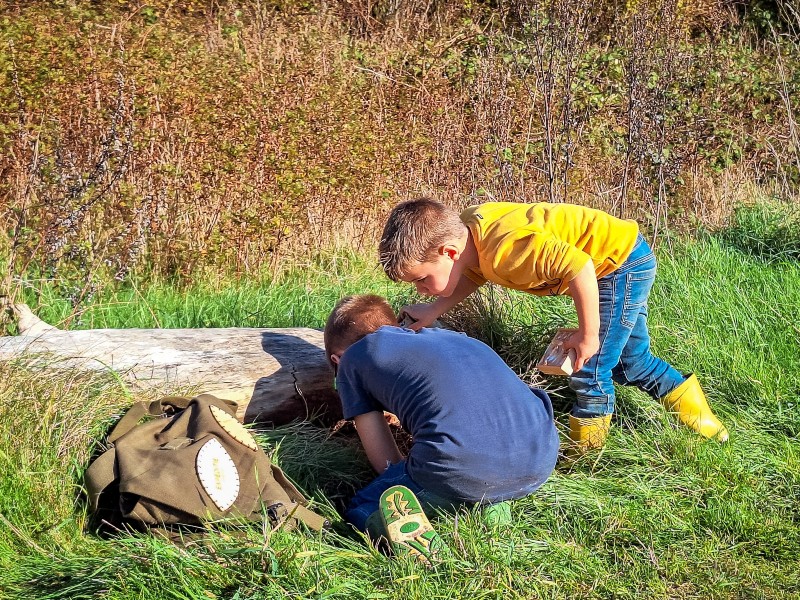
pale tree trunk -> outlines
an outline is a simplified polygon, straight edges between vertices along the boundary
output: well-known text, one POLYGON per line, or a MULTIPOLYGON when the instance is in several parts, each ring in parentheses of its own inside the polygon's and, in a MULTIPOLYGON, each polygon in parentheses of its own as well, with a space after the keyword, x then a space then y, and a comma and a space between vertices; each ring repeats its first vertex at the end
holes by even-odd
POLYGON ((260 329, 254 328, 162 329, 104 329, 64 331, 42 322, 24 303, 7 306, 17 319, 21 335, 0 337, 0 361, 23 356, 33 358, 46 369, 77 369, 110 370, 119 374, 133 392, 156 389, 166 393, 190 395, 204 392, 239 403, 238 414, 241 420, 284 424, 297 419, 307 419, 330 425, 341 418, 341 410, 333 384, 333 373, 325 359, 322 332, 309 328, 260 329))

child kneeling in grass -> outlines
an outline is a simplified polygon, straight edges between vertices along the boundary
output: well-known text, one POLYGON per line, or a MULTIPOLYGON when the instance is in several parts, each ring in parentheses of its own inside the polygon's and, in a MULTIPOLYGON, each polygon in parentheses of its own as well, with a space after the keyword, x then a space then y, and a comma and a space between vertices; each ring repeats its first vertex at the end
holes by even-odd
POLYGON ((544 391, 527 387, 490 347, 464 334, 442 329, 421 329, 419 333, 397 326, 396 315, 384 297, 360 294, 341 299, 328 318, 324 333, 326 355, 334 368, 345 419, 353 419, 368 459, 379 476, 355 495, 344 515, 350 523, 376 537, 383 534, 379 509, 382 493, 399 484, 416 494, 424 509, 492 504, 529 495, 544 483, 555 467, 559 444, 550 398, 544 391), (384 410, 394 414, 414 440, 407 458, 400 453, 385 419, 384 410))

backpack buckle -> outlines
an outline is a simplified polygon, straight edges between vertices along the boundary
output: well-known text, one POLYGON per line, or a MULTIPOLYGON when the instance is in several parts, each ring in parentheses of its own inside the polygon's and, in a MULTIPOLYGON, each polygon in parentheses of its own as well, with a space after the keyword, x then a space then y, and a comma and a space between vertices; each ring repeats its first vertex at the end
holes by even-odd
POLYGON ((284 504, 279 502, 268 506, 266 510, 267 510, 267 515, 272 522, 279 523, 285 519, 288 515, 288 511, 284 505, 284 504))

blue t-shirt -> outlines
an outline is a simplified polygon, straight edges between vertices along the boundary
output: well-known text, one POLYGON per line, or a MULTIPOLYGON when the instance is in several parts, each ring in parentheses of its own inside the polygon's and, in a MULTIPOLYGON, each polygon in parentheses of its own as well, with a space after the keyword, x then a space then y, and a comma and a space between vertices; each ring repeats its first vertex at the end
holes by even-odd
POLYGON ((369 412, 386 410, 396 415, 414 440, 407 462, 408 474, 422 487, 448 500, 464 502, 493 502, 526 496, 543 484, 555 466, 559 443, 549 398, 545 392, 531 389, 485 344, 464 334, 441 329, 423 329, 418 333, 397 327, 385 326, 354 344, 341 356, 336 383, 346 420, 369 412))

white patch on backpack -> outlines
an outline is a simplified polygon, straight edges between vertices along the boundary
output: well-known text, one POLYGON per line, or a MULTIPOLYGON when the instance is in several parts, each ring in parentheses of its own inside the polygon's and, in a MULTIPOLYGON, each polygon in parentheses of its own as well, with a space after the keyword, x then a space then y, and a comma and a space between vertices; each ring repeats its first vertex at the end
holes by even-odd
POLYGON ((224 511, 231 507, 239 495, 240 479, 236 466, 226 450, 216 438, 210 438, 202 447, 197 454, 196 469, 198 477, 204 489, 213 502, 220 510, 224 511))
POLYGON ((233 438, 251 450, 256 451, 258 448, 256 441, 252 436, 237 419, 219 407, 214 406, 210 406, 212 414, 220 426, 233 438))

